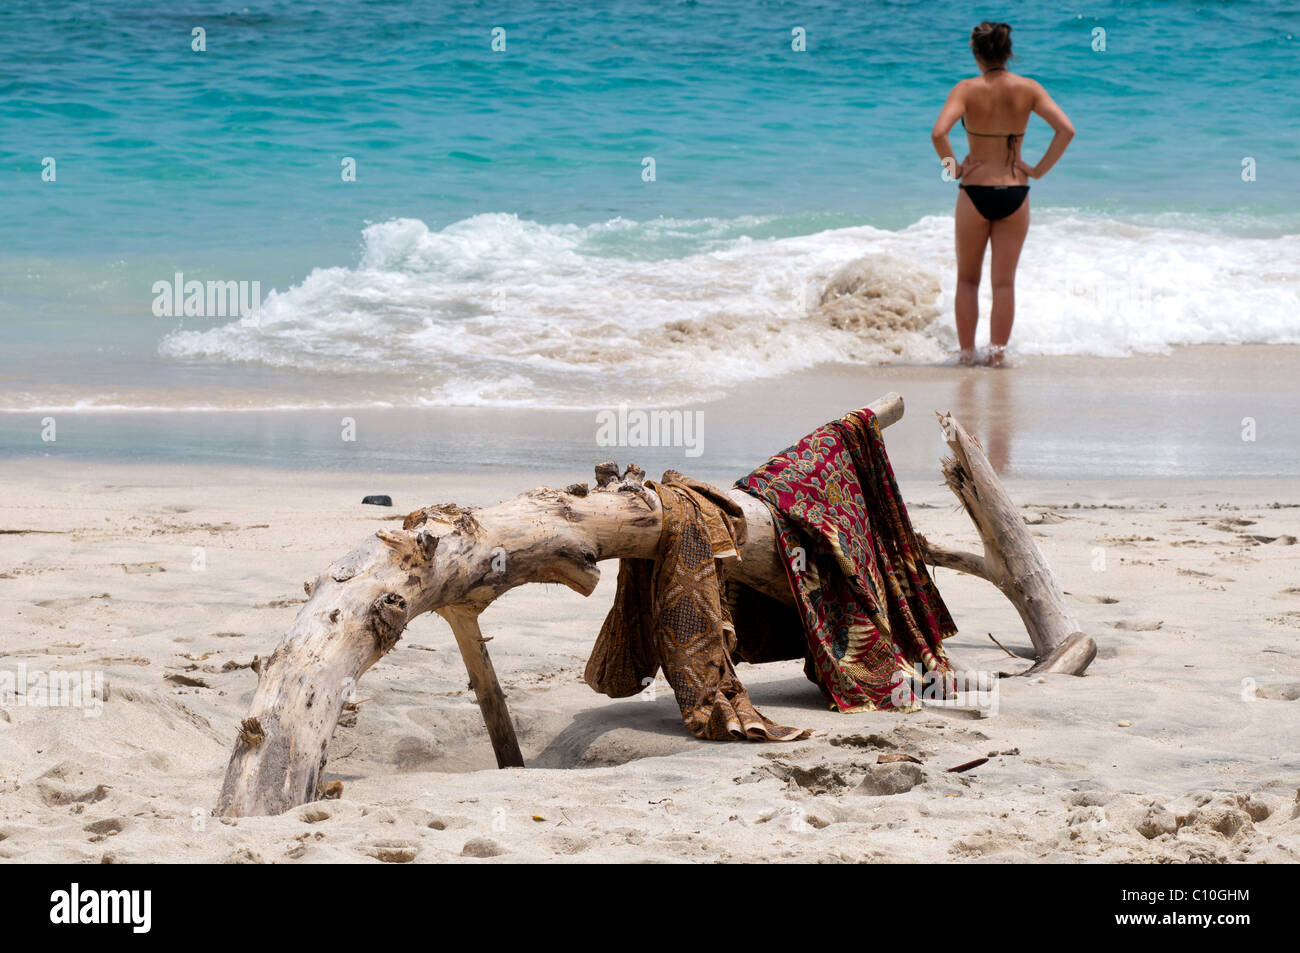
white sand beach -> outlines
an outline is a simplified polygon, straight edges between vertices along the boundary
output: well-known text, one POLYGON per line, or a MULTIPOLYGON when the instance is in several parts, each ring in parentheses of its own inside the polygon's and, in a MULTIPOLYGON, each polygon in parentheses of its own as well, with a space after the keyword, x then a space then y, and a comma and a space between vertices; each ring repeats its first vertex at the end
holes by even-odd
MULTIPOLYGON (((1089 927, 1203 929, 1285 922, 1289 897, 1260 867, 1300 862, 1300 208, 1300 3, 1005 3, 1005 10, 895 3, 457 3, 73 3, 0 5, 4 201, 0 245, 0 860, 9 926, 91 938, 150 933, 189 944, 233 895, 276 902, 279 931, 310 937, 287 911, 315 911, 352 870, 304 869, 255 889, 227 864, 889 863, 943 879, 942 893, 916 893, 925 930, 938 896, 952 925, 1079 938, 1089 927), (1212 864, 1235 865, 1214 876, 1125 865, 1212 864), (33 864, 188 864, 94 872, 33 864), (1068 887, 1036 865, 1080 865, 1068 887), (748 732, 797 741, 707 741, 748 732)), ((421 879, 405 904, 388 882, 383 927, 437 921, 421 879)), ((509 889, 483 896, 487 925, 528 917, 509 889)), ((329 943, 350 926, 376 939, 370 917, 328 914, 329 943)))
MULTIPOLYGON (((118 862, 793 861, 1295 862, 1300 859, 1300 546, 1300 479, 1008 480, 1007 485, 1100 654, 1084 676, 999 680, 996 714, 928 707, 919 713, 830 713, 796 661, 738 668, 758 707, 777 722, 823 730, 826 735, 789 744, 715 743, 691 738, 662 679, 651 697, 611 701, 581 683, 583 664, 612 597, 616 565, 604 562, 601 586, 586 600, 562 587, 526 586, 497 601, 482 618, 529 767, 499 771, 450 631, 439 617, 421 616, 359 684, 360 711, 334 734, 325 779, 342 781, 342 796, 271 817, 212 817, 231 747, 257 681, 248 664, 269 654, 304 600, 302 583, 375 530, 428 502, 487 505, 541 483, 562 486, 590 473, 513 470, 484 475, 374 476, 203 466, 77 462, 50 458, 5 462, 0 481, 0 671, 102 673, 102 707, 0 707, 0 858, 10 861, 118 862), (922 764, 876 764, 881 753, 909 753, 922 764), (391 493, 393 509, 359 504, 369 492, 391 493), (946 769, 986 756, 987 764, 960 774, 946 769)), ((950 649, 980 670, 1017 673, 1030 665, 992 643, 1026 655, 1031 647, 1013 607, 986 582, 939 569, 935 578, 961 630, 950 649)), ((937 474, 900 480, 916 528, 941 543, 977 545, 973 530, 937 474)))

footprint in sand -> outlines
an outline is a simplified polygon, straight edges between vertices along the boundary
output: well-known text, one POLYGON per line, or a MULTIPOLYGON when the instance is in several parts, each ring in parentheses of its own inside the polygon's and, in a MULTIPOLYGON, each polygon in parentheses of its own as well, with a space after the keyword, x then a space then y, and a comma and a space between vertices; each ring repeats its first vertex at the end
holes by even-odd
POLYGON ((813 795, 831 794, 836 795, 840 794, 850 787, 852 780, 845 772, 825 764, 815 763, 806 767, 777 760, 773 760, 756 771, 764 771, 813 795))
POLYGON ((111 595, 107 593, 102 593, 81 597, 69 597, 49 599, 33 603, 40 608, 62 609, 74 608, 87 604, 90 600, 105 599, 111 599, 111 595))
POLYGON ((127 819, 120 817, 111 817, 84 825, 82 830, 94 835, 89 839, 93 842, 97 842, 110 836, 114 836, 122 832, 127 827, 127 819))
POLYGON ((172 673, 164 676, 164 680, 180 687, 210 688, 209 683, 202 679, 178 673, 172 673))
POLYGON ((151 574, 157 572, 167 572, 164 564, 160 562, 140 562, 136 563, 127 563, 119 564, 124 571, 129 574, 151 574))
POLYGON ((1243 535, 1239 537, 1243 542, 1250 541, 1261 544, 1295 545, 1297 538, 1290 535, 1271 536, 1261 535, 1243 535))
POLYGON ((46 806, 63 806, 81 803, 92 803, 100 801, 108 796, 109 788, 105 785, 101 784, 89 789, 72 788, 54 784, 48 781, 38 781, 37 788, 41 799, 46 806))
POLYGON ((1164 624, 1163 620, 1123 620, 1113 623, 1114 627, 1122 631, 1146 632, 1159 630, 1164 624))
MULTIPOLYGON (((419 851, 418 845, 397 841, 390 841, 386 840, 360 848, 363 854, 385 863, 408 863, 413 862, 419 851)), ((464 856, 497 856, 491 853, 485 854, 471 853, 464 856)), ((505 853, 504 849, 497 853, 505 853)))
POLYGON ((1056 524, 1064 522, 1070 518, 1049 510, 1040 512, 1034 520, 1024 516, 1024 523, 1031 526, 1056 524))
POLYGON ((100 657, 90 664, 107 667, 122 665, 129 665, 139 667, 146 667, 152 664, 149 659, 137 656, 123 656, 100 657))

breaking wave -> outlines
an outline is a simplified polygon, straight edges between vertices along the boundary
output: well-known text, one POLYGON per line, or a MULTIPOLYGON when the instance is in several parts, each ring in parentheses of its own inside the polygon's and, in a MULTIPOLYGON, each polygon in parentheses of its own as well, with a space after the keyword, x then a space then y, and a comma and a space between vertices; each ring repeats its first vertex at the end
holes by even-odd
MULTIPOLYGON (((824 363, 947 362, 956 344, 951 322, 953 278, 951 217, 929 216, 898 232, 860 225, 792 237, 752 238, 749 234, 774 231, 769 219, 613 221, 587 226, 540 224, 504 214, 483 214, 433 231, 417 219, 398 219, 368 226, 355 267, 316 268, 300 283, 265 298, 258 323, 240 320, 205 330, 175 329, 159 346, 165 358, 268 366, 318 375, 362 375, 396 405, 608 406, 612 400, 677 403, 717 396, 739 383, 787 374, 824 363)), ((1250 238, 1177 223, 1139 224, 1093 215, 1038 210, 1020 265, 1013 349, 1022 354, 1124 355, 1206 343, 1300 343, 1300 236, 1250 238)), ((987 315, 989 289, 983 287, 982 314, 987 315)))

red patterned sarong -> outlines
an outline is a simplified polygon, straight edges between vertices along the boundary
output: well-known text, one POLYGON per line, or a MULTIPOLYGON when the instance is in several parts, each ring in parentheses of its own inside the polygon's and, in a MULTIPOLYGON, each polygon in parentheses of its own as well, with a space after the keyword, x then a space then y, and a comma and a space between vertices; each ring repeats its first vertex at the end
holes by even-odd
POLYGON ((923 562, 922 553, 902 499, 873 413, 865 408, 828 423, 768 461, 735 484, 767 503, 776 521, 778 540, 810 650, 804 670, 821 689, 831 706, 845 712, 876 709, 914 710, 920 706, 914 692, 912 663, 918 662, 944 686, 951 685, 952 671, 941 642, 957 630, 923 562))

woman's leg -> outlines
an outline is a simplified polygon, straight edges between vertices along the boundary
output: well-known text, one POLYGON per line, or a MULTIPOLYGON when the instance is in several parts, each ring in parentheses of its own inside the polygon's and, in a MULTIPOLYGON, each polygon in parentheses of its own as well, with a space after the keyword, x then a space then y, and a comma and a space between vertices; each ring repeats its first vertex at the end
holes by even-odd
POLYGON ((974 363, 975 333, 978 322, 978 292, 985 249, 990 237, 990 222, 978 213, 966 192, 959 189, 955 214, 955 232, 957 272, 954 306, 956 325, 961 350, 960 361, 964 364, 974 363))
POLYGON ((1018 261, 1030 222, 1029 198, 1028 197, 1016 212, 991 224, 991 276, 993 299, 990 322, 991 340, 989 364, 993 366, 1001 365, 1005 349, 1011 333, 1015 311, 1015 277, 1018 261))

